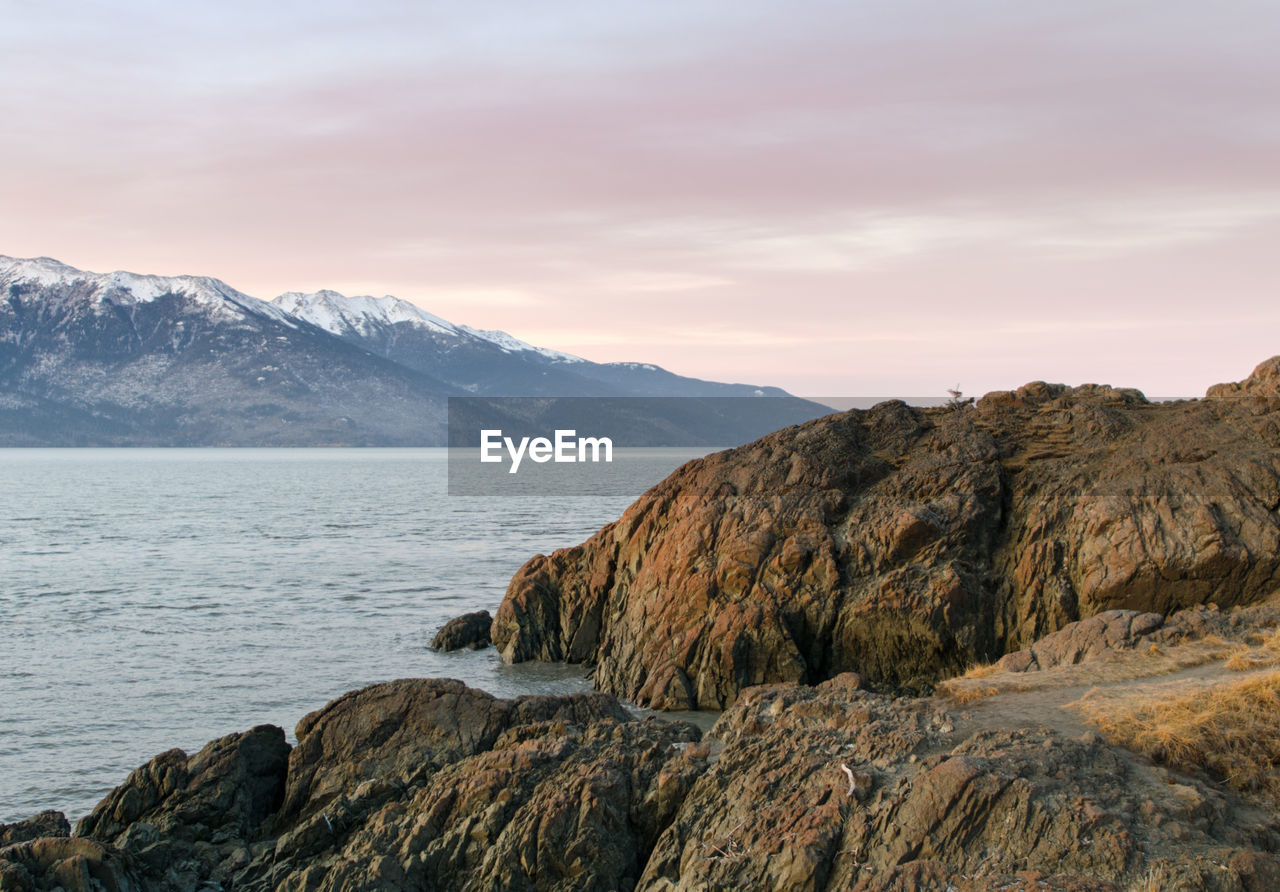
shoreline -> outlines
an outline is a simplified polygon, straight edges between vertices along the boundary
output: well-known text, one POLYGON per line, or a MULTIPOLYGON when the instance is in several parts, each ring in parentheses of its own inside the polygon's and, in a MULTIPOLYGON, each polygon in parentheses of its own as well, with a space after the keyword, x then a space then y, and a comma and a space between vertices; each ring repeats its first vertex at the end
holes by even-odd
POLYGON ((1147 653, 1156 642, 1170 655, 1220 647, 1200 671, 1228 675, 1220 634, 1236 655, 1263 632, 1280 638, 1280 602, 1239 611, 1188 611, 1121 641, 1107 631, 1129 617, 1073 625, 1039 647, 1045 665, 983 674, 981 683, 998 689, 966 702, 954 692, 919 699, 868 692, 862 679, 848 673, 814 686, 778 684, 748 688, 707 732, 673 715, 639 717, 609 694, 594 693, 502 700, 448 679, 402 679, 349 692, 301 719, 293 747, 279 727, 262 726, 213 741, 196 754, 168 750, 137 769, 65 837, 49 836, 0 844, 0 879, 21 869, 31 877, 72 860, 135 889, 275 889, 323 878, 319 888, 408 889, 431 883, 591 889, 750 888, 988 888, 1035 879, 1048 889, 1115 889, 1156 878, 1162 888, 1263 889, 1280 876, 1280 799, 1223 787, 1216 778, 1128 751, 1061 707, 1079 694, 1079 673, 1090 672, 1106 688, 1179 682, 1147 653), (1049 666, 1051 653, 1072 654, 1073 660, 1049 666))

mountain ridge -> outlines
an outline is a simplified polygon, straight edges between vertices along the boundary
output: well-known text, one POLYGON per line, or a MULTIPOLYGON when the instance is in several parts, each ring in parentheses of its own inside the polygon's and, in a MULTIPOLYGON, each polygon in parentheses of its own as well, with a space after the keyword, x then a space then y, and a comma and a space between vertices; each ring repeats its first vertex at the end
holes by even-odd
MULTIPOLYGON (((602 364, 525 343, 501 331, 485 331, 451 323, 398 298, 346 297, 334 291, 288 292, 269 303, 209 276, 155 276, 122 271, 95 274, 46 257, 24 259, 0 255, 0 445, 146 445, 185 446, 446 445, 446 399, 451 396, 558 397, 603 396, 784 396, 783 408, 740 406, 743 440, 827 411, 774 388, 700 381, 642 363, 602 364)), ((708 442, 691 428, 687 411, 682 427, 691 443, 708 442)))

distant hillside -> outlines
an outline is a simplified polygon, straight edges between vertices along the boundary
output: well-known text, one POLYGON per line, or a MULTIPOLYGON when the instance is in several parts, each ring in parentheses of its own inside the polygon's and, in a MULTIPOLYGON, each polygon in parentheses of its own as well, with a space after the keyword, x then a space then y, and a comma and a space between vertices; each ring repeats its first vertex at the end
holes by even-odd
MULTIPOLYGON (((87 273, 48 258, 16 259, 0 255, 0 446, 137 445, 194 446, 445 445, 447 397, 460 395, 555 396, 786 396, 782 390, 698 381, 643 364, 599 364, 529 345, 501 332, 485 332, 449 323, 395 298, 346 298, 334 292, 281 295, 273 304, 249 296, 212 277, 87 273)), ((680 411, 680 420, 658 418, 665 442, 716 443, 726 436, 742 442, 770 429, 825 413, 825 408, 796 399, 745 401, 727 426, 721 417, 712 428, 698 412, 680 411)))

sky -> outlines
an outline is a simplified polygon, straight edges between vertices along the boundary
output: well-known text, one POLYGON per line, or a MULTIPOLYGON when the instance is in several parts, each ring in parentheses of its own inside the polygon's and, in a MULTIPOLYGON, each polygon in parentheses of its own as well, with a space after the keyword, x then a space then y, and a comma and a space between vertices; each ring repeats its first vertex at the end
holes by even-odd
POLYGON ((941 396, 952 386, 972 395, 1036 380, 1137 386, 1153 396, 1200 395, 1210 383, 1239 379, 1280 348, 1280 5, 1271 0, 1031 2, 1024 0, 646 0, 210 2, 0 0, 0 255, 50 257, 92 271, 211 275, 264 300, 289 290, 398 295, 442 317, 601 361, 648 361, 694 377, 779 385, 805 396, 941 396))

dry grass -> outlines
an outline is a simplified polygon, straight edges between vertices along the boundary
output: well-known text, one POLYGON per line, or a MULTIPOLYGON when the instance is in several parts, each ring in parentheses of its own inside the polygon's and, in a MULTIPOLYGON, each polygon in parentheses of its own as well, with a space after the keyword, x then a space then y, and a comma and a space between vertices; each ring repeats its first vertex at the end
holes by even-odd
MULTIPOLYGON (((1085 663, 1019 673, 1002 671, 994 664, 977 665, 963 675, 938 683, 937 691, 960 706, 998 694, 1123 682, 1169 674, 1230 657, 1240 649, 1239 643, 1226 641, 1216 636, 1209 636, 1202 639, 1163 648, 1154 645, 1144 650, 1119 650, 1085 663)), ((1280 641, 1277 641, 1277 657, 1280 661, 1280 641)))
POLYGON ((1078 709, 1113 742, 1179 769, 1205 769, 1239 790, 1280 794, 1280 671, 1270 671, 1243 678, 1199 683, 1187 681, 1092 691, 1069 706, 1078 709))
POLYGON ((957 705, 964 705, 1001 693, 1001 688, 995 685, 959 684, 952 684, 957 680, 953 679, 939 684, 937 690, 957 705))
POLYGON ((1268 636, 1259 636, 1257 641, 1249 645, 1242 646, 1232 653, 1226 663, 1227 668, 1233 671, 1249 671, 1280 666, 1280 629, 1276 629, 1268 636))

